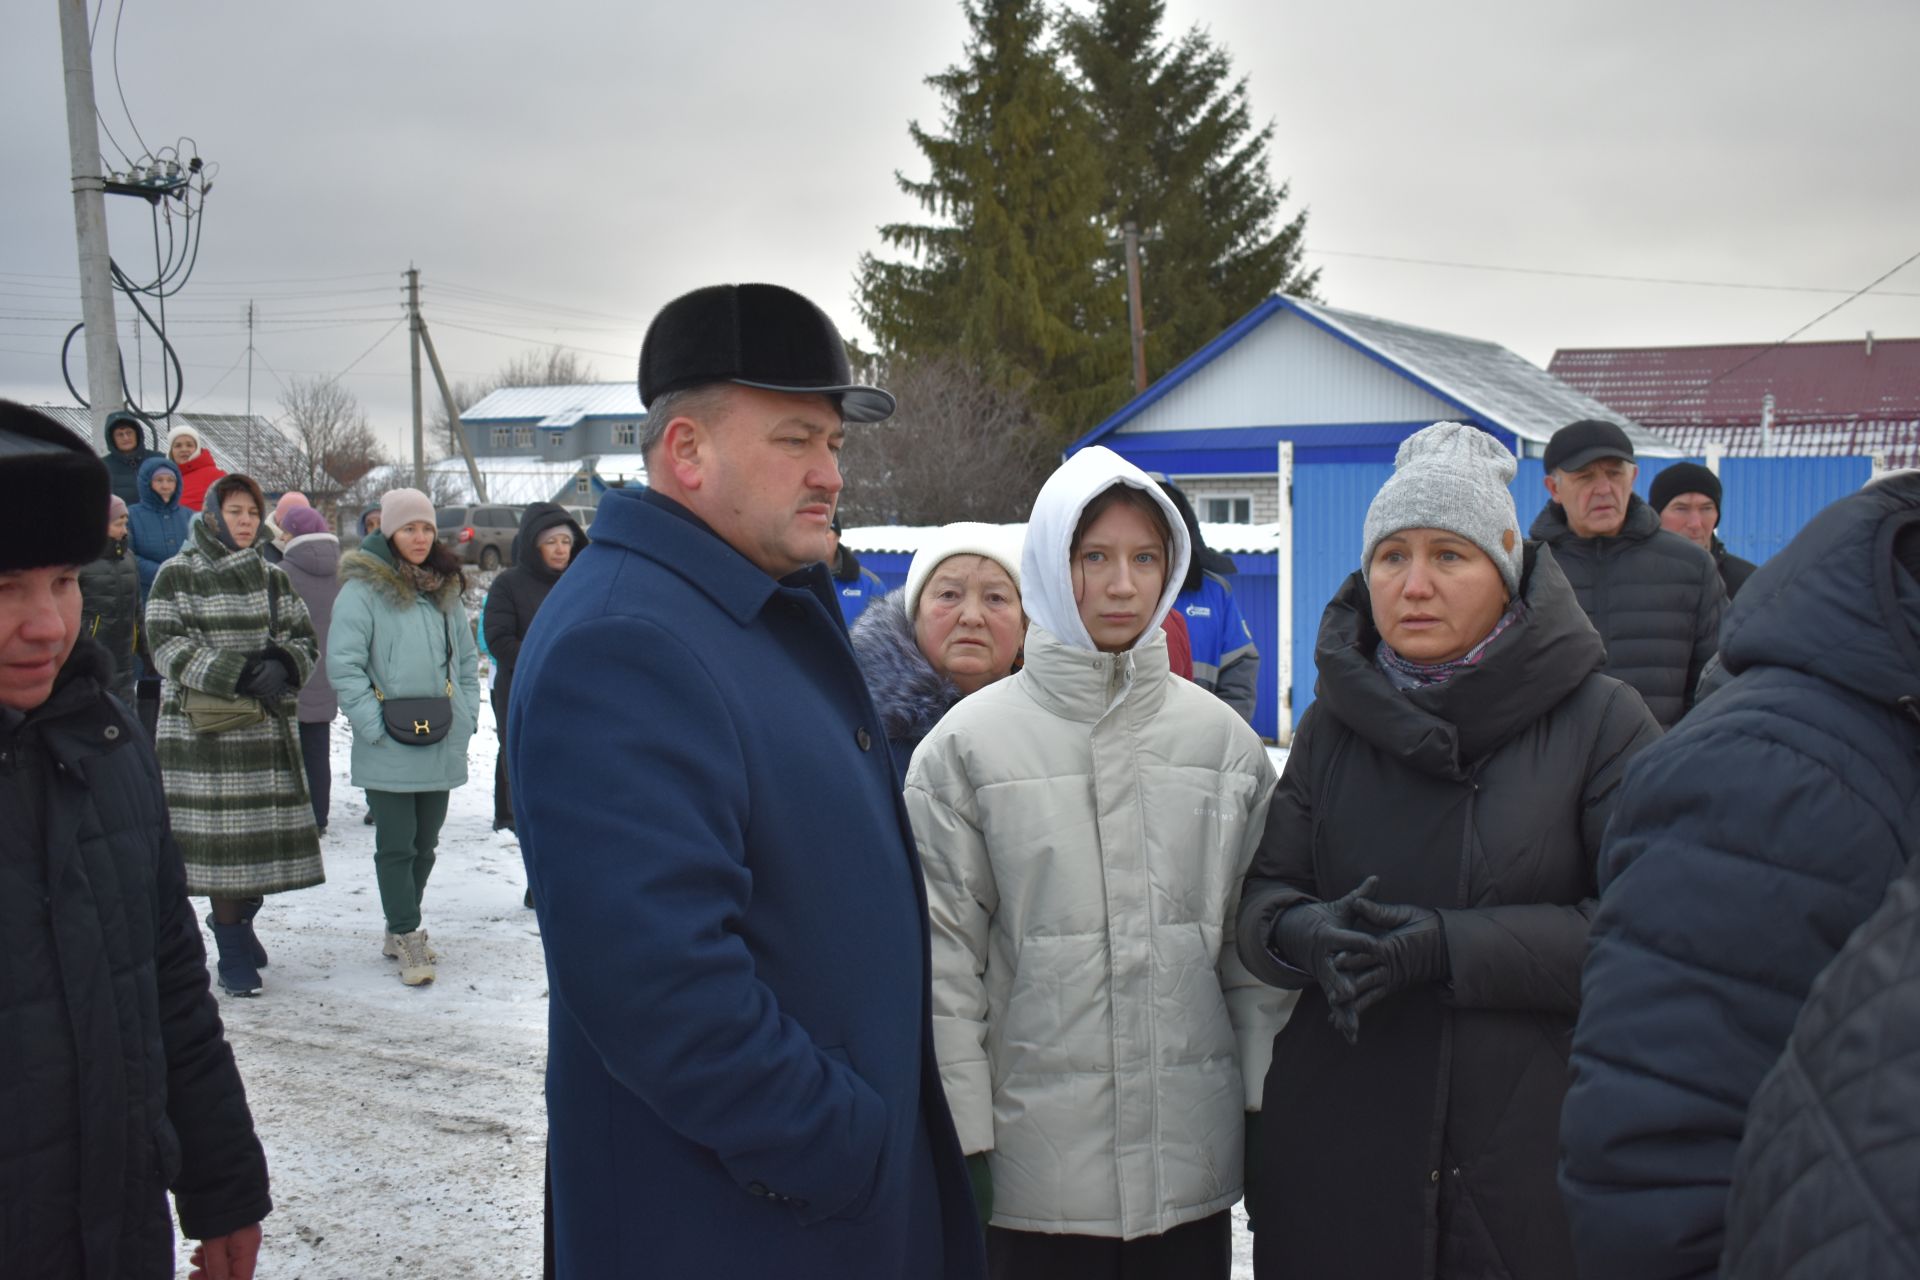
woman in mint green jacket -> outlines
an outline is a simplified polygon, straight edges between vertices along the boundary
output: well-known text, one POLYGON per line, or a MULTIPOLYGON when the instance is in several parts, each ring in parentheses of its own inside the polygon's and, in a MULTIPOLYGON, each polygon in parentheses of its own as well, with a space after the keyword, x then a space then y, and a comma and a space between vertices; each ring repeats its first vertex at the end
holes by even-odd
POLYGON ((400 961, 402 981, 414 986, 434 979, 434 955, 421 922, 421 905, 452 789, 467 782, 467 747, 478 721, 477 646, 463 604, 460 566, 437 540, 435 514, 429 500, 417 490, 398 489, 382 497, 382 527, 340 560, 341 589, 335 603, 327 650, 329 676, 353 731, 351 782, 365 789, 376 827, 376 873, 387 925, 382 953, 400 961), (406 744, 387 733, 381 700, 451 696, 451 725, 444 737, 432 744, 406 744))

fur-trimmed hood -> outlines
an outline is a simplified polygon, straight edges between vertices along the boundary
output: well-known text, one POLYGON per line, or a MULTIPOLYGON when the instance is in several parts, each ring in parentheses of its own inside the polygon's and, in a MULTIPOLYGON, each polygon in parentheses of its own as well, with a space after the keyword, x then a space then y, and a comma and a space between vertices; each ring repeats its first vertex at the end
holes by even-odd
MULTIPOLYGON (((408 609, 417 593, 395 568, 391 548, 382 534, 375 532, 367 537, 358 548, 342 555, 339 564, 339 575, 342 582, 361 581, 367 583, 383 601, 398 609, 408 609)), ((441 612, 450 614, 460 607, 464 584, 462 575, 456 573, 448 576, 431 598, 441 612)))
POLYGON ((911 747, 925 737, 939 720, 964 696, 958 687, 936 670, 921 651, 904 608, 904 590, 894 590, 873 603, 857 619, 851 631, 852 644, 889 742, 911 747))

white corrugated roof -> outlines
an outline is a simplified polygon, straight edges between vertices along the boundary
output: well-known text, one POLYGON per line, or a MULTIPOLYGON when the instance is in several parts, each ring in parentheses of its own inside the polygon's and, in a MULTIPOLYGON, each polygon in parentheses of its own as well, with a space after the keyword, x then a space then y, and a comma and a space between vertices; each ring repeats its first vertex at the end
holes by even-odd
POLYGON ((1287 302, 1401 365, 1446 396, 1473 409, 1528 440, 1545 443, 1559 427, 1580 419, 1600 419, 1619 423, 1641 455, 1670 456, 1681 452, 1665 439, 1570 386, 1497 343, 1437 331, 1290 298, 1287 302))
POLYGON ((494 391, 461 414, 462 422, 538 420, 576 412, 581 417, 617 417, 639 419, 645 417, 636 382, 629 380, 622 382, 503 388, 494 391))
MULTIPOLYGON (((543 461, 532 458, 475 459, 487 486, 487 502, 516 505, 553 500, 560 490, 578 475, 585 464, 582 460, 543 461)), ((429 465, 430 485, 452 495, 452 501, 467 503, 478 502, 464 459, 456 457, 437 460, 429 465)), ((411 464, 377 469, 370 487, 376 495, 391 487, 412 485, 411 464)))

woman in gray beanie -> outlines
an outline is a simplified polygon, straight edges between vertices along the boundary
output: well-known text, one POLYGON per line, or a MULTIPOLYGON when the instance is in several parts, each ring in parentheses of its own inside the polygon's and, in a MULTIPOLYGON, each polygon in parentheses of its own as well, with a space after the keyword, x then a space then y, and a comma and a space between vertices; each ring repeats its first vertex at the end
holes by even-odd
POLYGON ((1510 489, 1515 459, 1491 436, 1467 424, 1439 423, 1408 438, 1365 520, 1362 564, 1326 609, 1317 643, 1318 697, 1303 717, 1242 894, 1237 937, 1241 959, 1267 983, 1303 991, 1295 1014, 1276 1039, 1264 1108, 1289 1120, 1261 1130, 1260 1175, 1251 1199, 1257 1276, 1574 1277, 1571 1243, 1555 1180, 1558 1123, 1602 832, 1624 765, 1659 729, 1633 689, 1600 673, 1604 648, 1547 547, 1522 540, 1510 489))

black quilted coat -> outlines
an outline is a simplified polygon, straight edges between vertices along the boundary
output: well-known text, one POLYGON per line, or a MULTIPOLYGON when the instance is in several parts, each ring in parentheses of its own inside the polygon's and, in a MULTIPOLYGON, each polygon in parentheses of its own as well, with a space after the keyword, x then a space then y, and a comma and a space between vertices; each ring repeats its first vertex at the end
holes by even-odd
POLYGON ((1632 496, 1621 532, 1613 537, 1585 538, 1573 534, 1560 503, 1549 503, 1534 522, 1529 537, 1547 542, 1606 647, 1604 671, 1636 688, 1663 729, 1672 727, 1693 704, 1698 677, 1715 651, 1726 594, 1713 557, 1687 539, 1662 529, 1657 513, 1637 495, 1632 496))
POLYGON ((1920 473, 1909 472, 1870 487, 1827 508, 1746 583, 1724 629, 1722 659, 1733 678, 1628 769, 1601 858, 1601 906, 1595 918, 1562 1128, 1562 1186, 1584 1277, 1641 1280, 1713 1276, 1722 1251, 1729 1180, 1754 1093, 1783 1050, 1810 988, 1920 850, 1920 581, 1896 560, 1896 540, 1920 542, 1920 473))
POLYGON ((1756 1092, 1733 1173, 1721 1280, 1861 1280, 1866 1277, 1920 1275, 1920 862, 1891 887, 1887 899, 1813 985, 1785 1053, 1756 1092))
POLYGON ((0 1274, 97 1280, 159 1280, 173 1275, 173 1239, 165 1193, 172 1189, 185 1235, 208 1239, 260 1221, 270 1208, 264 1157, 208 983, 203 946, 168 823, 160 776, 147 736, 129 710, 105 693, 111 665, 99 646, 82 640, 63 670, 47 703, 26 715, 0 708, 0 976, 0 1274))
POLYGON ((1574 1273, 1570 1238, 1553 1180, 1558 1121, 1603 831, 1625 763, 1660 733, 1638 695, 1600 672, 1601 645, 1549 552, 1529 543, 1521 592, 1530 610, 1489 647, 1481 664, 1438 686, 1398 693, 1373 664, 1378 641, 1364 580, 1355 573, 1328 607, 1317 641, 1318 696, 1301 723, 1241 897, 1238 952, 1253 974, 1279 987, 1300 985, 1264 948, 1276 914, 1302 901, 1334 899, 1377 873, 1377 900, 1438 908, 1451 962, 1451 981, 1398 993, 1364 1015, 1358 1043, 1350 1047, 1329 1024, 1320 988, 1308 987, 1276 1041, 1264 1091, 1261 1166, 1252 1197, 1256 1276, 1292 1280, 1567 1280, 1574 1273))

